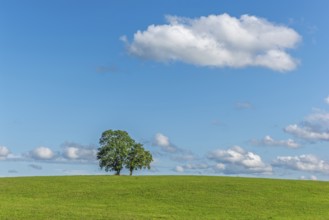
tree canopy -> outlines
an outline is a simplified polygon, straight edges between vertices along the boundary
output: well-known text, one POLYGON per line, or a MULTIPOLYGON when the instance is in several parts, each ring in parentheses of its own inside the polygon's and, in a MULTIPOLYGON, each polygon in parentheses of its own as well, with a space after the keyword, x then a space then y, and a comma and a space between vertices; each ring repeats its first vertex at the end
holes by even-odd
POLYGON ((98 149, 97 158, 99 161, 99 165, 102 169, 104 168, 106 172, 111 171, 115 171, 115 175, 120 175, 121 170, 125 167, 125 168, 129 169, 131 176, 134 170, 146 168, 150 169, 150 164, 153 159, 151 153, 143 148, 143 145, 134 141, 129 135, 126 131, 118 130, 108 130, 103 132, 99 142, 100 146, 98 149))
POLYGON ((137 143, 138 144, 134 144, 132 148, 129 151, 127 157, 126 164, 126 168, 129 169, 130 173, 131 176, 134 170, 146 168, 150 169, 150 163, 153 161, 152 156, 150 152, 145 150, 142 146, 141 144, 137 143))

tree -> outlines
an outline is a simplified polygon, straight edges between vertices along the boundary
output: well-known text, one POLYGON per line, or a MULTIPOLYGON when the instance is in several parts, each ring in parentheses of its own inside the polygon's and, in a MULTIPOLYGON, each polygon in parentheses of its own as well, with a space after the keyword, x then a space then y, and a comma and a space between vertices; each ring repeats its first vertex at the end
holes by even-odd
POLYGON ((145 150, 142 146, 143 145, 138 143, 134 145, 133 146, 129 151, 127 156, 126 167, 130 171, 130 175, 132 175, 133 171, 139 169, 147 168, 150 169, 150 164, 153 160, 152 156, 150 152, 145 150))
POLYGON ((108 130, 103 132, 99 142, 100 144, 100 148, 98 148, 97 158, 99 161, 99 167, 104 168, 106 172, 111 171, 116 171, 115 175, 119 175, 125 164, 128 152, 132 148, 135 143, 135 141, 130 137, 126 131, 116 130, 108 130))
POLYGON ((131 175, 134 170, 146 168, 150 169, 150 164, 153 160, 150 152, 145 150, 142 144, 136 142, 130 137, 126 131, 116 130, 108 130, 103 132, 99 142, 100 146, 98 149, 97 158, 99 161, 99 167, 104 168, 106 172, 111 171, 115 171, 115 175, 120 175, 121 170, 125 167, 129 169, 131 175))

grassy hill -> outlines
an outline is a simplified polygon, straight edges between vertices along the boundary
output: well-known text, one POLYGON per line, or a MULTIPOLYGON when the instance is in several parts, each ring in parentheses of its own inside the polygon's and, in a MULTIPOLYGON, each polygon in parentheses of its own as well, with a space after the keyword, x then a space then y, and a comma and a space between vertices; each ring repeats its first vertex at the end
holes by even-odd
POLYGON ((0 219, 329 219, 329 182, 323 182, 282 180, 194 176, 79 176, 69 176, 65 177, 36 177, 0 178, 0 219))

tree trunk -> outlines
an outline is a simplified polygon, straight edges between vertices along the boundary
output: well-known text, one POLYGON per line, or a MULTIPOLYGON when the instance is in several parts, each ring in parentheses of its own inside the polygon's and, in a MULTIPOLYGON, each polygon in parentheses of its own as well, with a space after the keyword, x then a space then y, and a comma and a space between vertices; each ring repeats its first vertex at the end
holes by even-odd
POLYGON ((119 175, 120 177, 120 170, 117 170, 115 175, 119 175))
POLYGON ((133 170, 130 170, 130 176, 132 176, 133 170))

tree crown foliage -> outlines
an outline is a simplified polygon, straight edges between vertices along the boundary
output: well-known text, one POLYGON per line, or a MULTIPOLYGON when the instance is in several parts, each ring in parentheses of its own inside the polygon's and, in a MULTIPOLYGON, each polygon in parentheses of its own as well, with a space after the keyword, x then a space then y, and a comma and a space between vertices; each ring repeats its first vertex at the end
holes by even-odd
POLYGON ((100 146, 98 149, 97 158, 99 161, 99 167, 104 168, 106 172, 111 171, 115 171, 115 175, 120 175, 121 170, 125 167, 130 170, 130 176, 134 170, 146 168, 150 169, 150 164, 153 159, 151 153, 143 148, 143 145, 134 141, 129 135, 126 131, 118 130, 108 130, 103 132, 99 142, 100 146))

